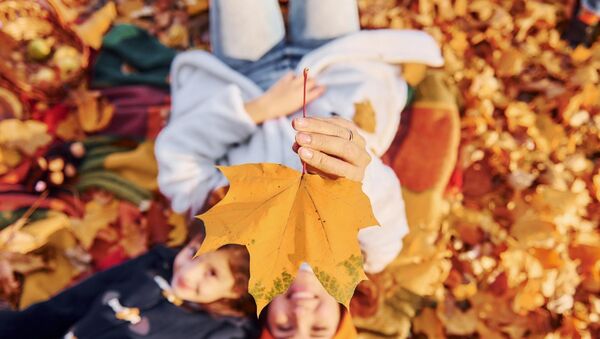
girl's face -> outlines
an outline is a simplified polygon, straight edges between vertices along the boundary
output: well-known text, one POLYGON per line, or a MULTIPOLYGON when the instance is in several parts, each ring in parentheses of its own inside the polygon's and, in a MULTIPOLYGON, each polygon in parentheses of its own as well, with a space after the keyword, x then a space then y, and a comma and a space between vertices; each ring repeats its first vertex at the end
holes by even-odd
POLYGON ((200 241, 193 240, 179 252, 175 259, 173 269, 173 274, 171 285, 174 293, 179 297, 185 300, 198 303, 210 303, 225 298, 235 298, 239 296, 233 292, 234 278, 230 269, 227 254, 223 251, 217 251, 204 254, 196 258, 193 258, 200 246, 200 241))
POLYGON ((335 335, 341 317, 340 306, 336 300, 328 294, 316 277, 311 271, 302 269, 298 273, 294 281, 285 294, 276 297, 269 305, 267 317, 267 325, 272 335, 276 338, 331 338, 335 335))

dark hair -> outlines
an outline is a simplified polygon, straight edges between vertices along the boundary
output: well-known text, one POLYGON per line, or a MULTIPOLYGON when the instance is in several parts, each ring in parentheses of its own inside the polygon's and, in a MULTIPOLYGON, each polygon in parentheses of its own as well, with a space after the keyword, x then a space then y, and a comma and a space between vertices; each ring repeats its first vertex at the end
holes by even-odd
POLYGON ((239 297, 235 298, 225 298, 209 303, 202 304, 202 308, 210 313, 225 316, 243 317, 250 316, 256 316, 256 305, 254 299, 248 292, 248 286, 250 274, 249 263, 250 258, 246 247, 241 245, 230 244, 220 247, 217 251, 225 252, 228 258, 228 262, 231 273, 234 279, 233 292, 239 297))

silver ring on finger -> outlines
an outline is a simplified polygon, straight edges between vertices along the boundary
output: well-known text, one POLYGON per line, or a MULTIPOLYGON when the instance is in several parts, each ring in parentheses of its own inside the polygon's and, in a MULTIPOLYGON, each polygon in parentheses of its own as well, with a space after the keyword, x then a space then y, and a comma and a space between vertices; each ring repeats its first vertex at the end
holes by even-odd
POLYGON ((347 128, 347 129, 349 133, 348 141, 349 139, 349 141, 353 141, 353 131, 351 129, 347 128))

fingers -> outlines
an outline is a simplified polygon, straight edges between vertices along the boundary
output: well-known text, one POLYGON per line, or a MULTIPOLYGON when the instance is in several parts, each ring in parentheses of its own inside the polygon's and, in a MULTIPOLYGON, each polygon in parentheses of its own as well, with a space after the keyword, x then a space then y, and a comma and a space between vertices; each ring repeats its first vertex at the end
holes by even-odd
POLYGON ((364 174, 364 169, 353 165, 349 163, 316 150, 305 147, 299 147, 298 153, 303 161, 307 164, 309 168, 313 169, 317 172, 325 173, 329 176, 342 177, 358 182, 362 181, 364 174))
POLYGON ((364 148, 366 143, 364 138, 362 137, 353 123, 339 117, 323 119, 324 118, 309 118, 298 118, 293 120, 293 128, 300 132, 305 132, 323 134, 332 136, 347 140, 350 140, 350 133, 352 133, 352 141, 360 146, 364 148))
POLYGON ((292 148, 311 169, 310 173, 317 173, 323 176, 332 177, 342 177, 361 182, 371 158, 365 148, 366 140, 359 134, 358 130, 352 122, 341 118, 310 118, 298 118, 293 121, 294 128, 298 131, 295 142, 292 148))
POLYGON ((354 165, 365 167, 369 164, 371 160, 370 157, 363 147, 347 139, 343 139, 338 137, 324 134, 300 132, 296 134, 296 142, 301 146, 308 147, 314 150, 317 150, 326 154, 346 161, 354 165))

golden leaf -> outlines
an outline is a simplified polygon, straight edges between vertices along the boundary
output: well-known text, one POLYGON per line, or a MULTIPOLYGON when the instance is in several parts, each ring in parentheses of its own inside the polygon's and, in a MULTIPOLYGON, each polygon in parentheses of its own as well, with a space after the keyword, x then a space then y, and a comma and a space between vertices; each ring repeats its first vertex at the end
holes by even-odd
POLYGON ((186 219, 184 215, 172 212, 168 218, 168 223, 173 227, 169 233, 169 238, 167 244, 168 246, 173 247, 183 245, 183 244, 187 237, 188 233, 186 219))
POLYGON ((69 113, 66 118, 61 121, 58 125, 56 129, 56 135, 66 141, 79 140, 83 139, 86 136, 80 125, 77 117, 75 113, 69 113))
POLYGON ((83 87, 80 87, 72 93, 71 97, 77 108, 77 116, 80 125, 85 132, 96 132, 106 127, 110 122, 114 113, 114 106, 100 98, 100 93, 93 91, 89 91, 83 87))
POLYGON ((74 27, 74 30, 84 43, 95 49, 99 49, 102 44, 102 39, 104 34, 110 27, 117 14, 116 6, 113 2, 109 2, 97 11, 83 23, 74 27))
POLYGON ((434 309, 429 308, 425 308, 418 316, 414 318, 413 323, 413 332, 417 333, 421 333, 425 334, 427 338, 444 338, 444 328, 442 323, 438 317, 434 309))
POLYGON ((476 331, 478 322, 478 317, 475 309, 471 308, 464 312, 456 306, 451 298, 446 298, 437 309, 437 313, 438 317, 445 326, 447 334, 464 336, 468 335, 476 331))
POLYGON ((154 154, 154 141, 147 141, 142 143, 134 150, 127 152, 118 152, 107 156, 104 162, 104 168, 115 172, 124 178, 143 188, 153 191, 158 189, 157 177, 158 173, 158 166, 154 154))
POLYGON ((512 76, 520 74, 523 69, 524 65, 524 58, 521 52, 516 49, 512 48, 503 52, 501 56, 498 61, 497 70, 497 74, 501 76, 512 76))
POLYGON ((106 203, 97 199, 89 202, 85 205, 85 214, 83 219, 72 219, 72 228, 75 235, 85 249, 89 249, 91 246, 98 232, 117 220, 119 203, 117 200, 112 200, 106 203))
POLYGON ((47 246, 56 251, 51 251, 51 256, 48 269, 36 271, 26 276, 23 286, 23 290, 19 304, 20 310, 32 304, 46 300, 66 287, 72 280, 75 277, 81 273, 71 262, 65 253, 67 249, 72 248, 76 245, 76 240, 72 233, 67 229, 61 229, 49 238, 47 246))
POLYGON ((307 262, 327 291, 339 302, 347 306, 357 284, 366 278, 362 266, 362 257, 357 240, 357 233, 360 228, 378 224, 371 210, 368 197, 362 192, 360 183, 345 179, 327 180, 317 175, 303 174, 284 166, 275 164, 249 164, 231 167, 219 167, 230 183, 230 188, 224 199, 207 212, 197 217, 205 222, 207 233, 206 240, 198 253, 205 253, 230 243, 245 245, 250 253, 250 275, 249 290, 256 300, 259 313, 275 296, 286 292, 301 264, 307 262))
POLYGON ((47 243, 50 236, 62 229, 68 228, 70 223, 68 217, 64 214, 57 212, 50 212, 47 218, 38 221, 32 222, 23 227, 17 227, 13 229, 16 223, 0 231, 0 249, 17 253, 25 254, 35 250, 41 247, 47 243))
MULTIPOLYGON (((5 88, 0 88, 0 117, 13 117, 21 120, 24 116, 24 110, 23 106, 21 102, 18 98, 15 93, 5 88)), ((1 39, 1 34, 0 37, 0 43, 4 43, 1 39)), ((5 48, 11 48, 6 46, 5 48)))
POLYGON ((365 131, 369 133, 375 133, 376 129, 376 115, 374 109, 369 101, 365 101, 363 102, 359 102, 354 104, 355 109, 355 113, 353 119, 354 123, 360 128, 365 131))
POLYGON ((540 219, 532 210, 528 210, 521 216, 519 218, 513 225, 510 232, 524 247, 535 247, 550 248, 556 245, 559 240, 555 227, 553 224, 540 219))
POLYGON ((423 64, 415 63, 408 63, 402 65, 402 74, 404 78, 408 84, 414 87, 421 83, 427 74, 427 65, 423 64))
POLYGON ((7 119, 0 122, 0 145, 19 150, 29 156, 33 155, 37 149, 47 145, 52 139, 47 132, 47 125, 41 122, 32 120, 22 121, 15 119, 7 119))
POLYGON ((48 1, 55 11, 56 11, 59 18, 65 22, 71 22, 77 19, 78 15, 79 15, 76 9, 71 8, 61 0, 48 0, 48 1))
POLYGON ((199 14, 202 12, 207 11, 209 7, 209 1, 207 0, 188 0, 184 3, 186 4, 186 9, 187 13, 191 16, 199 14))
POLYGON ((21 162, 22 158, 19 152, 11 148, 5 147, 0 146, 0 175, 4 174, 16 166, 21 162))
POLYGON ((513 310, 518 313, 525 314, 529 311, 533 310, 543 305, 545 301, 545 299, 541 292, 541 283, 538 279, 534 279, 528 281, 523 288, 519 291, 515 297, 513 304, 513 310))
POLYGON ((580 45, 576 47, 571 54, 571 59, 576 63, 582 63, 588 60, 592 55, 592 51, 584 46, 580 45))

